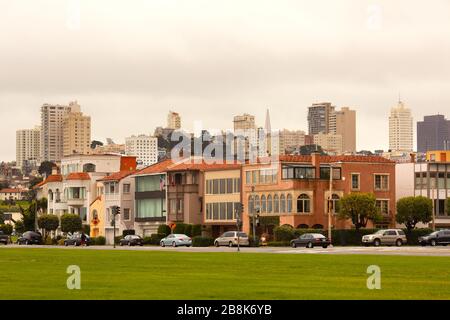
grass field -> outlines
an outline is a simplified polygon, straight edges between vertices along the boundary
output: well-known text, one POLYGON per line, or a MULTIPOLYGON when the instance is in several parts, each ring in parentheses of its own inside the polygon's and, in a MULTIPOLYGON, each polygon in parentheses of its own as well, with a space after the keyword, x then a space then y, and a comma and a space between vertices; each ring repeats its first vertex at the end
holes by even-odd
POLYGON ((45 249, 0 249, 0 299, 183 299, 240 299, 383 299, 450 299, 450 257, 421 257, 342 255, 307 255, 203 253, 112 251, 45 249), (382 272, 382 290, 368 290, 366 286, 367 277, 366 270, 369 265, 379 265, 382 272), (78 265, 81 269, 81 290, 68 290, 66 286, 67 277, 66 270, 69 265, 78 265))

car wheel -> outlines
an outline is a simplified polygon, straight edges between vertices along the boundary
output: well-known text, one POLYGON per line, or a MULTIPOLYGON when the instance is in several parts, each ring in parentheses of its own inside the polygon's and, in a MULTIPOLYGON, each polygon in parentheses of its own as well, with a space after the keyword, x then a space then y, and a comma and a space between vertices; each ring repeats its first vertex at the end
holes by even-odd
POLYGON ((30 244, 28 240, 26 240, 25 243, 25 245, 29 245, 30 244))
POLYGON ((297 248, 297 244, 294 242, 293 241, 291 245, 292 247, 293 248, 297 248))
POLYGON ((374 245, 375 247, 379 247, 381 245, 381 241, 379 239, 375 239, 374 241, 374 245))
POLYGON ((314 247, 312 242, 310 242, 307 244, 307 248, 311 248, 310 249, 314 247))
POLYGON ((128 246, 131 247, 132 246, 131 242, 128 242, 128 246))
POLYGON ((233 243, 231 242, 229 242, 229 247, 232 248, 233 247, 233 243))
POLYGON ((216 246, 214 247, 220 247, 219 242, 216 241, 214 245, 216 246))
POLYGON ((120 242, 120 246, 124 246, 123 242, 120 242))
POLYGON ((162 241, 160 244, 161 247, 165 247, 165 243, 162 241))
POLYGON ((323 249, 327 249, 328 247, 329 246, 325 245, 321 247, 325 248, 323 249))
POLYGON ((396 242, 396 246, 399 247, 401 247, 403 244, 402 240, 400 239, 399 238, 396 242))
POLYGON ((77 247, 78 246, 76 240, 73 245, 73 246, 77 247))
POLYGON ((425 247, 426 245, 426 243, 424 242, 422 242, 420 243, 422 247, 425 247))
POLYGON ((430 246, 434 246, 432 247, 436 246, 436 240, 432 239, 434 240, 431 240, 430 244, 432 245, 430 246))
POLYGON ((68 244, 67 241, 66 243, 65 241, 64 244, 67 248, 68 244))
POLYGON ((177 246, 176 242, 173 242, 172 245, 172 247, 176 248, 177 246))

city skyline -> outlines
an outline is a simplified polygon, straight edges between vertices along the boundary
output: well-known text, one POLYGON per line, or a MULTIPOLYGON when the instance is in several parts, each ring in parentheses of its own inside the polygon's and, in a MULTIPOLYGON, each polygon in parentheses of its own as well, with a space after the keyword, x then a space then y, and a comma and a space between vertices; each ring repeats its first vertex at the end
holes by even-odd
POLYGON ((39 123, 39 108, 45 103, 62 104, 78 99, 85 113, 92 117, 92 138, 104 141, 109 136, 119 143, 131 134, 152 133, 156 127, 165 125, 167 112, 174 109, 183 117, 183 127, 192 132, 194 122, 201 120, 205 128, 232 129, 233 116, 245 112, 256 116, 258 125, 263 126, 266 109, 270 109, 273 129, 307 130, 307 107, 313 103, 330 102, 338 107, 349 107, 357 112, 357 149, 388 149, 389 131, 388 114, 400 91, 403 100, 412 110, 415 121, 431 114, 444 114, 450 104, 450 83, 446 76, 450 70, 447 57, 450 50, 450 23, 447 17, 450 7, 449 1, 435 1, 426 13, 420 4, 403 1, 343 1, 338 4, 331 1, 307 2, 280 1, 275 8, 264 1, 243 1, 237 12, 233 4, 224 2, 138 1, 132 4, 100 1, 93 2, 81 1, 79 20, 64 1, 45 0, 44 4, 1 0, 0 5, 0 30, 8 31, 3 40, 0 82, 0 118, 9 120, 0 127, 4 147, 0 152, 1 161, 12 161, 15 157, 15 134, 18 129, 32 128, 39 123))

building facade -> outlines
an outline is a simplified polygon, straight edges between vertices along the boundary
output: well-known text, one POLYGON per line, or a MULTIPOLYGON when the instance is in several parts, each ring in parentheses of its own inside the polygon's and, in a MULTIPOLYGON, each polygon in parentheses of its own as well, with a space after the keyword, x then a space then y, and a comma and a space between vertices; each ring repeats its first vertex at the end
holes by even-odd
POLYGON ((412 152, 413 150, 413 118, 410 109, 406 107, 403 102, 399 101, 397 106, 393 107, 391 110, 389 118, 389 147, 390 151, 397 152, 397 151, 412 152))
POLYGON ((249 233, 252 229, 253 215, 258 214, 262 217, 279 218, 279 225, 289 225, 296 228, 313 228, 322 229, 327 228, 328 220, 329 204, 333 213, 332 226, 336 229, 347 229, 352 227, 351 221, 337 219, 336 210, 337 203, 344 195, 354 192, 366 192, 375 194, 378 206, 383 216, 383 221, 377 224, 378 227, 390 227, 395 226, 395 214, 396 210, 395 193, 395 163, 380 157, 354 156, 320 156, 319 153, 311 156, 281 156, 279 163, 270 163, 248 164, 243 166, 243 183, 242 194, 244 206, 243 223, 243 230, 249 233), (332 195, 330 194, 329 185, 331 166, 333 173, 332 195))
POLYGON ((170 110, 168 115, 167 122, 167 128, 174 130, 178 130, 181 129, 181 117, 178 113, 171 111, 170 110))
POLYGON ((158 162, 158 138, 147 135, 143 135, 135 136, 134 135, 126 138, 125 147, 125 154, 129 156, 137 156, 138 166, 141 168, 152 165, 158 162))
POLYGON ((304 131, 298 130, 290 130, 284 129, 279 131, 279 145, 280 155, 285 155, 287 152, 287 150, 296 149, 306 144, 305 133, 304 131))
POLYGON ((334 134, 328 134, 320 133, 315 135, 314 136, 314 144, 317 145, 321 146, 324 151, 328 153, 337 155, 343 153, 343 139, 342 135, 334 134))
POLYGON ((333 134, 342 136, 342 151, 345 153, 352 153, 356 152, 356 111, 352 110, 347 107, 344 107, 339 110, 335 110, 331 115, 329 132, 333 134))
POLYGON ((326 102, 327 103, 316 103, 309 107, 308 112, 308 129, 309 135, 315 135, 321 133, 327 134, 330 133, 330 123, 331 117, 336 107, 330 103, 326 102))
POLYGON ((18 130, 16 133, 16 165, 21 169, 27 166, 32 166, 36 167, 39 166, 40 152, 41 128, 42 127, 38 126, 33 129, 18 130))
POLYGON ((429 116, 425 116, 423 121, 417 121, 417 151, 423 153, 433 150, 450 150, 450 120, 447 120, 444 115, 433 115, 429 116))
POLYGON ((68 156, 74 154, 89 154, 91 150, 91 117, 83 115, 84 114, 80 111, 80 107, 75 101, 68 106, 71 108, 71 111, 64 116, 63 121, 63 155, 68 156))

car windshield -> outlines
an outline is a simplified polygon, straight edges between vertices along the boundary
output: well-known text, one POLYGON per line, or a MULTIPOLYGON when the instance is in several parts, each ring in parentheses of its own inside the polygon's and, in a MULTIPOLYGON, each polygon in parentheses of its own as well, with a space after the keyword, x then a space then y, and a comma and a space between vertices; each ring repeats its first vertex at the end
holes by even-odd
POLYGON ((375 233, 376 234, 385 234, 383 233, 387 230, 380 230, 375 233))
POLYGON ((437 231, 434 232, 430 234, 430 236, 434 236, 438 235, 439 232, 437 231))
POLYGON ((322 239, 326 237, 325 236, 321 234, 313 234, 313 237, 316 238, 322 239))

